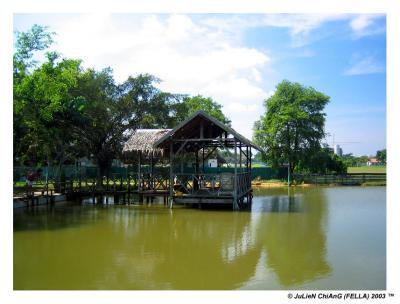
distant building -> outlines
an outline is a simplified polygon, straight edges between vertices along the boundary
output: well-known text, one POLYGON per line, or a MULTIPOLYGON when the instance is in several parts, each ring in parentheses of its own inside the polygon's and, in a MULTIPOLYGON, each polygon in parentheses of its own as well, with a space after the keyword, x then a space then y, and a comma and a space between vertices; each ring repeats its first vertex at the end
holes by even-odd
POLYGON ((341 157, 343 154, 342 148, 340 147, 341 146, 336 144, 334 147, 334 154, 335 154, 341 157))
POLYGON ((380 161, 376 158, 369 158, 367 162, 367 166, 376 166, 381 165, 380 161))

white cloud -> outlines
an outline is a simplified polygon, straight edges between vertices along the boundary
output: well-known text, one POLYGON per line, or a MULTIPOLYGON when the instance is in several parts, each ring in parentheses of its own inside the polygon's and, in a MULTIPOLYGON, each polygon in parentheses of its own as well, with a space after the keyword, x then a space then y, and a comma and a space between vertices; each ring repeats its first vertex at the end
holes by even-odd
POLYGON ((264 19, 264 24, 270 26, 288 28, 292 35, 307 34, 313 30, 317 29, 324 23, 341 19, 346 18, 346 15, 334 14, 280 14, 278 15, 266 15, 264 19))
POLYGON ((81 15, 72 19, 61 27, 53 29, 58 33, 56 49, 66 56, 83 59, 85 67, 103 68, 109 66, 113 69, 116 80, 121 83, 130 75, 134 76, 140 73, 149 73, 161 78, 160 89, 175 93, 200 94, 211 97, 222 104, 226 115, 232 119, 234 127, 245 135, 251 137, 253 121, 258 118, 253 114, 261 109, 262 102, 267 94, 263 89, 263 70, 269 65, 270 57, 260 50, 243 46, 240 39, 243 28, 237 28, 234 33, 219 24, 207 24, 206 20, 195 21, 196 19, 186 15, 134 15, 127 21, 120 20, 118 15, 81 15))
POLYGON ((364 15, 359 15, 352 19, 350 23, 350 26, 356 38, 360 38, 366 36, 384 33, 386 30, 384 25, 377 24, 377 20, 382 18, 383 16, 384 15, 376 14, 362 14, 364 15))
POLYGON ((213 17, 205 19, 202 23, 211 26, 217 26, 227 32, 235 33, 239 29, 265 26, 270 27, 287 28, 291 37, 291 47, 302 47, 330 34, 329 32, 316 32, 320 27, 326 23, 343 20, 348 21, 354 37, 358 38, 370 35, 384 33, 386 27, 376 22, 385 15, 377 14, 363 14, 359 15, 349 14, 266 14, 264 15, 255 15, 250 18, 236 15, 229 18, 219 18, 213 17))
POLYGON ((237 102, 233 102, 235 103, 231 103, 229 106, 232 111, 239 112, 255 112, 258 108, 257 104, 244 104, 237 102))
POLYGON ((313 31, 319 28, 323 24, 327 22, 349 18, 352 15, 338 14, 261 14, 257 14, 250 17, 237 15, 227 18, 210 17, 202 21, 202 24, 213 27, 217 26, 219 28, 229 33, 234 37, 238 29, 242 29, 258 27, 276 27, 288 29, 291 39, 291 47, 300 47, 306 45, 312 40, 318 39, 319 37, 308 35, 313 31))
POLYGON ((376 62, 375 58, 371 56, 368 56, 357 60, 353 65, 344 72, 345 75, 360 75, 367 74, 384 73, 385 71, 385 66, 377 62, 376 62))

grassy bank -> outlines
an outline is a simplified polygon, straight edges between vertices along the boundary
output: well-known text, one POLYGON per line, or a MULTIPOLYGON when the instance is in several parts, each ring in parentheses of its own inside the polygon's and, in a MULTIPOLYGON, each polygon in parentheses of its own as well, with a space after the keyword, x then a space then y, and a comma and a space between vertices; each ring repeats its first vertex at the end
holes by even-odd
POLYGON ((348 167, 347 172, 348 173, 386 173, 386 166, 363 166, 359 167, 348 167))

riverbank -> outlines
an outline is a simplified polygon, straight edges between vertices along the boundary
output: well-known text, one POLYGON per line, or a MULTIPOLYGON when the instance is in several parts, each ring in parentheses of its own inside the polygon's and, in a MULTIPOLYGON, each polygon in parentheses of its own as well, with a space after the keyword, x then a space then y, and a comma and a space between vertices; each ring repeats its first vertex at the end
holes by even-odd
MULTIPOLYGON (((287 187, 288 183, 287 182, 279 181, 252 181, 252 187, 255 188, 274 188, 287 187)), ((295 182, 290 185, 292 187, 299 187, 306 188, 304 187, 326 186, 334 187, 341 186, 348 186, 338 183, 316 183, 318 184, 312 183, 297 183, 295 182)), ((386 181, 368 181, 370 182, 365 182, 357 185, 357 183, 351 186, 369 187, 382 186, 386 186, 386 181)))
MULTIPOLYGON (((288 183, 287 182, 279 181, 271 181, 265 180, 267 181, 252 181, 252 187, 267 188, 274 188, 287 187, 288 185, 288 183)), ((314 184, 304 183, 299 184, 293 183, 292 182, 291 186, 300 187, 309 187, 314 186, 314 184)))

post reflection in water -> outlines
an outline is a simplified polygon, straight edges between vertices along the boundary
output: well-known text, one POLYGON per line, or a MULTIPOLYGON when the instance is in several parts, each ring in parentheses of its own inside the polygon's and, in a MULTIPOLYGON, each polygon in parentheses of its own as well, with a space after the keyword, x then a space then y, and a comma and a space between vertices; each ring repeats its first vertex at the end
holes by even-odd
MULTIPOLYGON (((177 207, 171 210, 161 205, 143 206, 112 206, 70 205, 14 211, 14 289, 126 289, 130 290, 157 289, 273 289, 308 288, 319 285, 328 290, 334 269, 339 270, 337 277, 342 279, 350 269, 341 267, 340 259, 334 259, 336 268, 327 257, 327 233, 338 225, 329 223, 330 212, 325 189, 290 190, 284 189, 269 189, 265 191, 256 191, 251 211, 238 212, 177 207)), ((369 273, 367 268, 358 268, 359 277, 367 277, 369 273)), ((373 248, 377 267, 383 263, 376 258, 382 250, 373 248)), ((335 239, 340 236, 341 230, 334 230, 335 239)), ((359 254, 358 248, 368 248, 366 244, 351 251, 359 254)), ((350 252, 352 243, 346 245, 350 252)))

